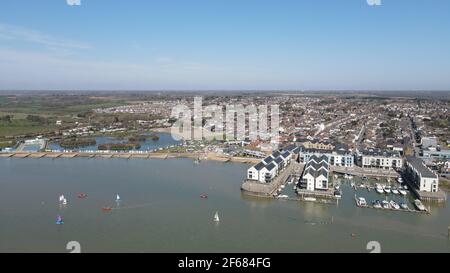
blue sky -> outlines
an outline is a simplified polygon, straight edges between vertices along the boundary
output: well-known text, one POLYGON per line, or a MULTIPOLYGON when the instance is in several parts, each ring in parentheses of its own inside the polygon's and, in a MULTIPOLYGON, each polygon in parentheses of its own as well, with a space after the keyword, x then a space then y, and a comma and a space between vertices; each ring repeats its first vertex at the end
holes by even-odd
POLYGON ((2 0, 0 4, 0 89, 54 89, 185 90, 221 90, 252 89, 311 90, 317 89, 348 90, 450 89, 450 0, 382 0, 382 6, 369 6, 365 0, 166 0, 128 0, 81 0, 81 6, 68 6, 65 0, 2 0))

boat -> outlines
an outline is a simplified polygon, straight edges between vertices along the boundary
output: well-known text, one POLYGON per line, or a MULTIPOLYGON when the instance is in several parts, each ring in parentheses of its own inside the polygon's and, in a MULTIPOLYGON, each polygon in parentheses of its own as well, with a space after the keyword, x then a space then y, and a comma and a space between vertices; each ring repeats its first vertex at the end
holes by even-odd
POLYGON ((218 212, 216 210, 215 216, 214 214, 214 219, 212 219, 216 222, 219 222, 220 221, 218 212))
POLYGON ((336 189, 334 190, 339 190, 340 186, 339 184, 334 187, 336 189))
POLYGON ((397 182, 401 184, 402 182, 403 184, 403 180, 401 176, 400 175, 397 179, 397 182))
POLYGON ((387 193, 391 193, 391 189, 390 186, 385 186, 384 188, 384 192, 387 193))
POLYGON ((357 199, 357 205, 363 207, 367 206, 367 203, 365 199, 366 198, 360 197, 357 199))
POLYGON ((64 223, 64 222, 61 216, 59 214, 57 217, 56 224, 59 225, 65 224, 64 223))
POLYGON ((382 205, 380 201, 379 200, 375 200, 374 202, 373 200, 373 207, 375 208, 379 208, 377 209, 382 208, 382 205))
POLYGON ((81 194, 78 194, 78 198, 82 199, 87 198, 87 194, 83 193, 79 193, 81 194))
POLYGON ((63 203, 63 202, 65 199, 64 195, 60 195, 59 198, 59 202, 62 203, 63 203))
POLYGON ((393 194, 400 194, 397 188, 395 187, 393 187, 391 191, 392 191, 393 194))
POLYGON ((304 201, 312 201, 312 202, 316 201, 316 198, 312 197, 306 197, 305 196, 304 201))
POLYGON ((355 187, 355 183, 352 182, 351 185, 352 189, 353 188, 355 187))
POLYGON ((110 207, 102 207, 102 211, 107 212, 111 211, 113 209, 110 207))
POLYGON ((276 198, 282 199, 286 199, 290 197, 287 195, 280 195, 276 198))
POLYGON ((404 196, 407 195, 407 191, 403 189, 399 188, 401 189, 398 190, 400 194, 404 196))
POLYGON ((408 186, 407 185, 403 185, 403 189, 406 190, 408 190, 408 186))
POLYGON ((388 201, 384 200, 382 202, 382 207, 385 209, 390 209, 390 205, 388 201))
POLYGON ((281 185, 280 188, 283 189, 285 188, 285 185, 281 185))
POLYGON ((119 195, 117 193, 116 195, 116 199, 117 203, 119 201, 121 201, 121 199, 119 195))
POLYGON ((209 198, 208 197, 206 194, 202 194, 201 193, 200 198, 205 199, 209 198))
POLYGON ((335 190, 334 192, 334 196, 339 199, 343 196, 342 195, 340 191, 339 190, 335 190))
POLYGON ((397 210, 401 209, 400 208, 400 206, 393 200, 391 200, 389 204, 391 205, 391 207, 397 210))
POLYGON ((420 211, 426 211, 426 208, 425 207, 419 199, 416 199, 414 202, 415 207, 420 211))
POLYGON ((380 194, 382 194, 384 192, 383 188, 380 184, 376 184, 376 191, 380 194))
POLYGON ((402 209, 409 210, 409 208, 407 204, 403 202, 399 204, 401 205, 400 206, 402 209))

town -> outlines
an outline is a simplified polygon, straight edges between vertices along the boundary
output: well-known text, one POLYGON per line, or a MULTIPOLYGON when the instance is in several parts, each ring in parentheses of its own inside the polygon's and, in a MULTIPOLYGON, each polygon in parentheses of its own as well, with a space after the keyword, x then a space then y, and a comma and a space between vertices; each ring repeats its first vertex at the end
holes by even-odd
MULTIPOLYGON (((150 149, 143 145, 147 138, 157 141, 160 133, 171 133, 170 127, 178 118, 171 116, 171 109, 180 104, 193 108, 195 93, 110 93, 94 96, 90 94, 69 94, 65 95, 41 94, 35 95, 23 94, 1 96, 0 121, 3 128, 0 133, 1 157, 59 157, 96 156, 153 158, 182 157, 253 163, 248 170, 242 189, 249 194, 279 198, 288 197, 280 192, 289 184, 297 197, 306 200, 338 199, 341 195, 339 177, 350 181, 354 176, 363 180, 359 183, 351 183, 353 188, 361 187, 399 194, 407 189, 420 200, 446 201, 445 191, 449 188, 450 129, 450 102, 445 92, 436 97, 424 95, 418 96, 400 92, 393 94, 381 94, 364 93, 232 92, 228 94, 202 93, 203 104, 216 106, 223 109, 230 104, 247 106, 278 105, 280 109, 280 126, 275 139, 249 139, 237 140, 232 133, 227 132, 215 135, 213 139, 194 140, 188 139, 150 149), (36 113, 31 101, 50 100, 54 109, 42 108, 36 113), (121 138, 121 143, 99 143, 98 137, 121 138), (406 183, 392 187, 391 182, 400 179, 406 183), (79 149, 86 146, 90 149, 79 149), (33 109, 32 114, 27 108, 33 109)), ((201 125, 209 125, 199 129, 214 133, 226 127, 226 121, 220 124, 208 123, 209 115, 202 115, 201 125)), ((378 206, 377 199, 372 204, 378 206)))

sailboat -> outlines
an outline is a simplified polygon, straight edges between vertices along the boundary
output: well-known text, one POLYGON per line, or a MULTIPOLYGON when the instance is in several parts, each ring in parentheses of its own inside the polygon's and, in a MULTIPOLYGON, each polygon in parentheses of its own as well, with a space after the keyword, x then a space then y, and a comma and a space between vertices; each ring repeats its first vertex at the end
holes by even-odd
POLYGON ((62 203, 63 203, 63 202, 65 199, 64 195, 60 195, 59 198, 59 202, 62 203))
POLYGON ((59 215, 57 217, 56 223, 57 225, 61 225, 64 224, 62 217, 59 215))
POLYGON ((116 196, 116 202, 122 201, 121 200, 121 199, 119 195, 117 193, 116 196))
POLYGON ((215 222, 219 222, 220 221, 219 216, 217 210, 214 216, 214 220, 215 222))

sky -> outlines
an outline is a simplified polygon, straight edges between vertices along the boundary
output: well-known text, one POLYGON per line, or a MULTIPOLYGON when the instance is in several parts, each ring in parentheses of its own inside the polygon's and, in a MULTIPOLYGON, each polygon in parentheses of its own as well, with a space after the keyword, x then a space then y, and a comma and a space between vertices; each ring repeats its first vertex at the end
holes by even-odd
POLYGON ((241 90, 450 90, 450 1, 445 0, 179 0, 2 0, 0 4, 0 90, 241 90), (381 5, 368 5, 379 1, 381 5))

